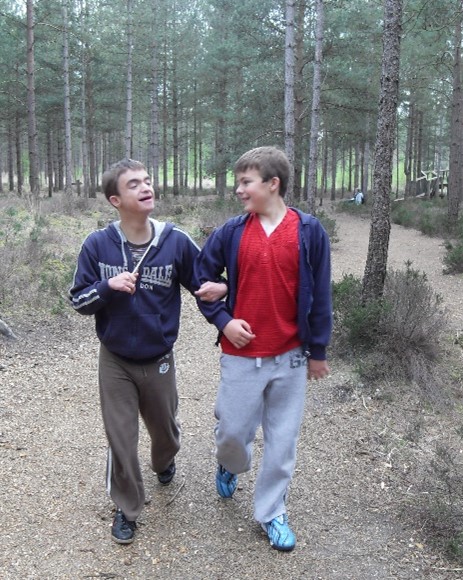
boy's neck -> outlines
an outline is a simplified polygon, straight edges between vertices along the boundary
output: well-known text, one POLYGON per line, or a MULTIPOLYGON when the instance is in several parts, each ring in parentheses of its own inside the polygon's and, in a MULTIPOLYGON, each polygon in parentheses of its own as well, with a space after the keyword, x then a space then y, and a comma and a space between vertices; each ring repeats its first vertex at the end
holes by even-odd
POLYGON ((135 221, 132 217, 129 221, 121 216, 120 227, 128 241, 137 245, 148 243, 152 237, 152 230, 151 223, 148 216, 143 216, 143 218, 135 221))
POLYGON ((285 216, 287 211, 287 207, 282 197, 279 196, 275 203, 271 204, 266 210, 258 214, 258 217, 261 224, 267 235, 270 235, 283 220, 285 216))

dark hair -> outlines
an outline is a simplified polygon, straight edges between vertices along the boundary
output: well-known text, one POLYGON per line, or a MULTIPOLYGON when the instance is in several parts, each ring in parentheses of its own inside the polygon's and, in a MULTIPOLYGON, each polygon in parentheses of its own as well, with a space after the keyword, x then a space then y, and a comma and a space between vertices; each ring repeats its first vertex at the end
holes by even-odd
POLYGON ((250 169, 254 169, 258 170, 264 182, 268 181, 274 177, 278 177, 280 181, 280 186, 279 193, 282 198, 286 193, 291 169, 289 161, 285 153, 276 147, 268 146, 251 149, 242 155, 235 164, 234 170, 235 174, 244 172, 250 169))
POLYGON ((108 170, 103 173, 102 180, 102 190, 107 200, 109 201, 110 197, 119 195, 118 186, 118 180, 121 174, 129 170, 146 170, 145 166, 141 162, 127 158, 125 158, 112 165, 108 170))

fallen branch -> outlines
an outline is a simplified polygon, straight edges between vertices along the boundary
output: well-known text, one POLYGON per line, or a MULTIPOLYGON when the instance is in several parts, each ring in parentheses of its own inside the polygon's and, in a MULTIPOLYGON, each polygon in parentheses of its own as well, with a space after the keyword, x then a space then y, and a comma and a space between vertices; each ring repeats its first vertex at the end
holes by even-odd
POLYGON ((182 483, 179 488, 176 492, 165 505, 166 506, 170 505, 175 499, 181 490, 185 485, 185 479, 183 479, 182 483))
POLYGON ((11 329, 4 321, 0 319, 0 333, 10 339, 15 340, 18 338, 16 336, 11 329))

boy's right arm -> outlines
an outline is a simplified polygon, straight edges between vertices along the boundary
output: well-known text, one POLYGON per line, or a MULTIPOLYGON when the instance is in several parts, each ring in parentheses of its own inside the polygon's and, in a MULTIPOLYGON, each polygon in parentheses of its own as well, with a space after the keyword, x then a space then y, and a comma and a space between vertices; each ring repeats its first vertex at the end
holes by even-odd
POLYGON ((213 302, 202 300, 200 288, 208 282, 220 279, 226 268, 225 261, 223 255, 223 241, 222 237, 223 231, 223 226, 211 234, 202 250, 195 259, 194 268, 194 286, 196 287, 197 303, 200 310, 205 317, 210 323, 215 325, 219 331, 222 331, 227 324, 233 319, 228 308, 228 301, 217 300, 213 302))
POLYGON ((226 337, 232 344, 235 348, 240 349, 246 346, 252 340, 257 336, 253 333, 249 323, 244 320, 240 319, 232 319, 223 329, 223 333, 226 337))
POLYGON ((85 241, 78 256, 77 266, 74 275, 72 285, 68 293, 68 297, 73 308, 81 314, 87 314, 92 315, 106 305, 110 300, 115 290, 111 288, 110 284, 108 279, 102 279, 99 267, 99 261, 96 245, 89 236, 85 241))

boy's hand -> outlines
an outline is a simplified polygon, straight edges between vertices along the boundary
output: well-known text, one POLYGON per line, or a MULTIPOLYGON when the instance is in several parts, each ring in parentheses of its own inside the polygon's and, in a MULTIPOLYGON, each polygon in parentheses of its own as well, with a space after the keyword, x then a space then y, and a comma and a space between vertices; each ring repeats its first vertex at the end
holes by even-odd
POLYGON ((239 319, 232 319, 223 329, 223 333, 226 337, 232 344, 235 348, 240 349, 247 345, 252 340, 257 336, 253 333, 250 326, 245 320, 239 319))
POLYGON ((136 282, 139 274, 137 273, 133 274, 127 271, 109 279, 108 282, 109 287, 114 290, 124 292, 131 294, 134 294, 136 289, 136 282))
POLYGON ((321 361, 317 360, 309 359, 308 372, 308 378, 316 380, 324 378, 330 374, 330 370, 326 360, 321 361))
POLYGON ((217 283, 208 281, 203 283, 199 289, 195 291, 195 295, 202 301, 209 302, 213 302, 221 299, 227 294, 228 290, 226 283, 217 283))

